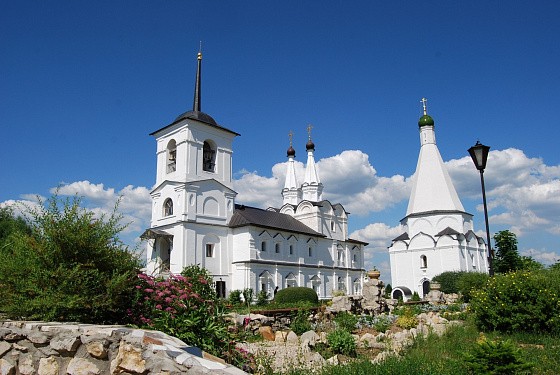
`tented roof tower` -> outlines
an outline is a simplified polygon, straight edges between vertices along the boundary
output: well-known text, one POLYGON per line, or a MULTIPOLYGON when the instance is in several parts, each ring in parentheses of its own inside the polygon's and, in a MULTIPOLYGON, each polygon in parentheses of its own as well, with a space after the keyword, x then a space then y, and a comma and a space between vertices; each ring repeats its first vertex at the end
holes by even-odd
POLYGON ((413 185, 406 215, 425 213, 437 211, 457 211, 464 212, 464 209, 445 166, 436 144, 434 125, 434 120, 427 114, 426 99, 423 99, 423 115, 418 122, 420 133, 420 138, 421 146, 416 171, 413 180, 413 185))

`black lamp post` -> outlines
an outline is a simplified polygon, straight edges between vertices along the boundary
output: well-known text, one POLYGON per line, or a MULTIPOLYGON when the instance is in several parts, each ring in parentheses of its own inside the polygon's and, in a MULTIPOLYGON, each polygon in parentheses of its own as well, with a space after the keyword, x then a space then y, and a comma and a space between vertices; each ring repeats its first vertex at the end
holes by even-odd
POLYGON ((483 201, 485 219, 488 249, 488 257, 489 275, 492 276, 494 275, 493 265, 492 263, 493 257, 493 253, 490 240, 489 224, 488 219, 487 207, 485 189, 484 179, 483 175, 485 167, 486 167, 487 159, 490 148, 489 146, 485 146, 478 141, 475 145, 468 149, 468 151, 477 169, 480 173, 483 201))

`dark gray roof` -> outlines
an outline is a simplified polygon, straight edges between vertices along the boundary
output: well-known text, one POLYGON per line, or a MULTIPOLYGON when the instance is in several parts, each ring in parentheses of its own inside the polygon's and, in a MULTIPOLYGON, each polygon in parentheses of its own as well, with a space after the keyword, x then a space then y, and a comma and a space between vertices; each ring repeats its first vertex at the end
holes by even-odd
POLYGON ((247 226, 251 225, 260 227, 287 231, 321 237, 325 237, 325 235, 315 231, 291 216, 289 215, 277 212, 260 209, 248 206, 236 205, 234 213, 229 223, 229 227, 233 228, 247 226))
POLYGON ((365 246, 367 246, 369 243, 354 239, 349 238, 348 237, 347 242, 352 243, 361 244, 365 246))
POLYGON ((448 227, 441 231, 437 234, 435 236, 453 235, 457 235, 460 234, 459 232, 449 227, 448 227))
POLYGON ((406 232, 402 234, 392 240, 393 241, 409 240, 410 239, 408 233, 406 232))
POLYGON ((228 132, 237 136, 241 135, 240 134, 217 124, 211 116, 199 111, 189 111, 180 115, 170 124, 149 134, 152 136, 160 131, 172 126, 184 119, 192 119, 206 124, 214 127, 228 132))

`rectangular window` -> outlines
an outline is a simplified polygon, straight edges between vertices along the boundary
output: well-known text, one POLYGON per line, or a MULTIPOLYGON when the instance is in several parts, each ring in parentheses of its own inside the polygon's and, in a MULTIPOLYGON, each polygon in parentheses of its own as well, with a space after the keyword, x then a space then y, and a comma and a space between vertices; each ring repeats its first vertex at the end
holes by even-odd
POLYGON ((266 243, 264 240, 261 244, 261 250, 262 252, 266 252, 266 243))
POLYGON ((275 253, 280 253, 280 245, 281 244, 277 243, 275 245, 275 253))
POLYGON ((218 298, 225 298, 226 296, 226 282, 224 281, 216 281, 216 294, 218 298))
POLYGON ((289 254, 292 255, 293 255, 293 250, 294 252, 293 245, 290 245, 289 248, 289 254))
POLYGON ((308 247, 308 256, 311 257, 312 257, 312 247, 308 247))
POLYGON ((206 257, 213 257, 213 244, 206 244, 206 257))

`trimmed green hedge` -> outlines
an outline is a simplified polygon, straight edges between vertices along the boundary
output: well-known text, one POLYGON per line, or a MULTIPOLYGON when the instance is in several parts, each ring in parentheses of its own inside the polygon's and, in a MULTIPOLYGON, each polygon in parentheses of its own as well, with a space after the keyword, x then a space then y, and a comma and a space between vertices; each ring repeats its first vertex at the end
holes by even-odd
POLYGON ((316 293, 313 289, 306 287, 290 287, 278 291, 274 298, 274 302, 278 304, 285 304, 304 302, 310 302, 313 306, 317 306, 319 302, 318 297, 316 293))

